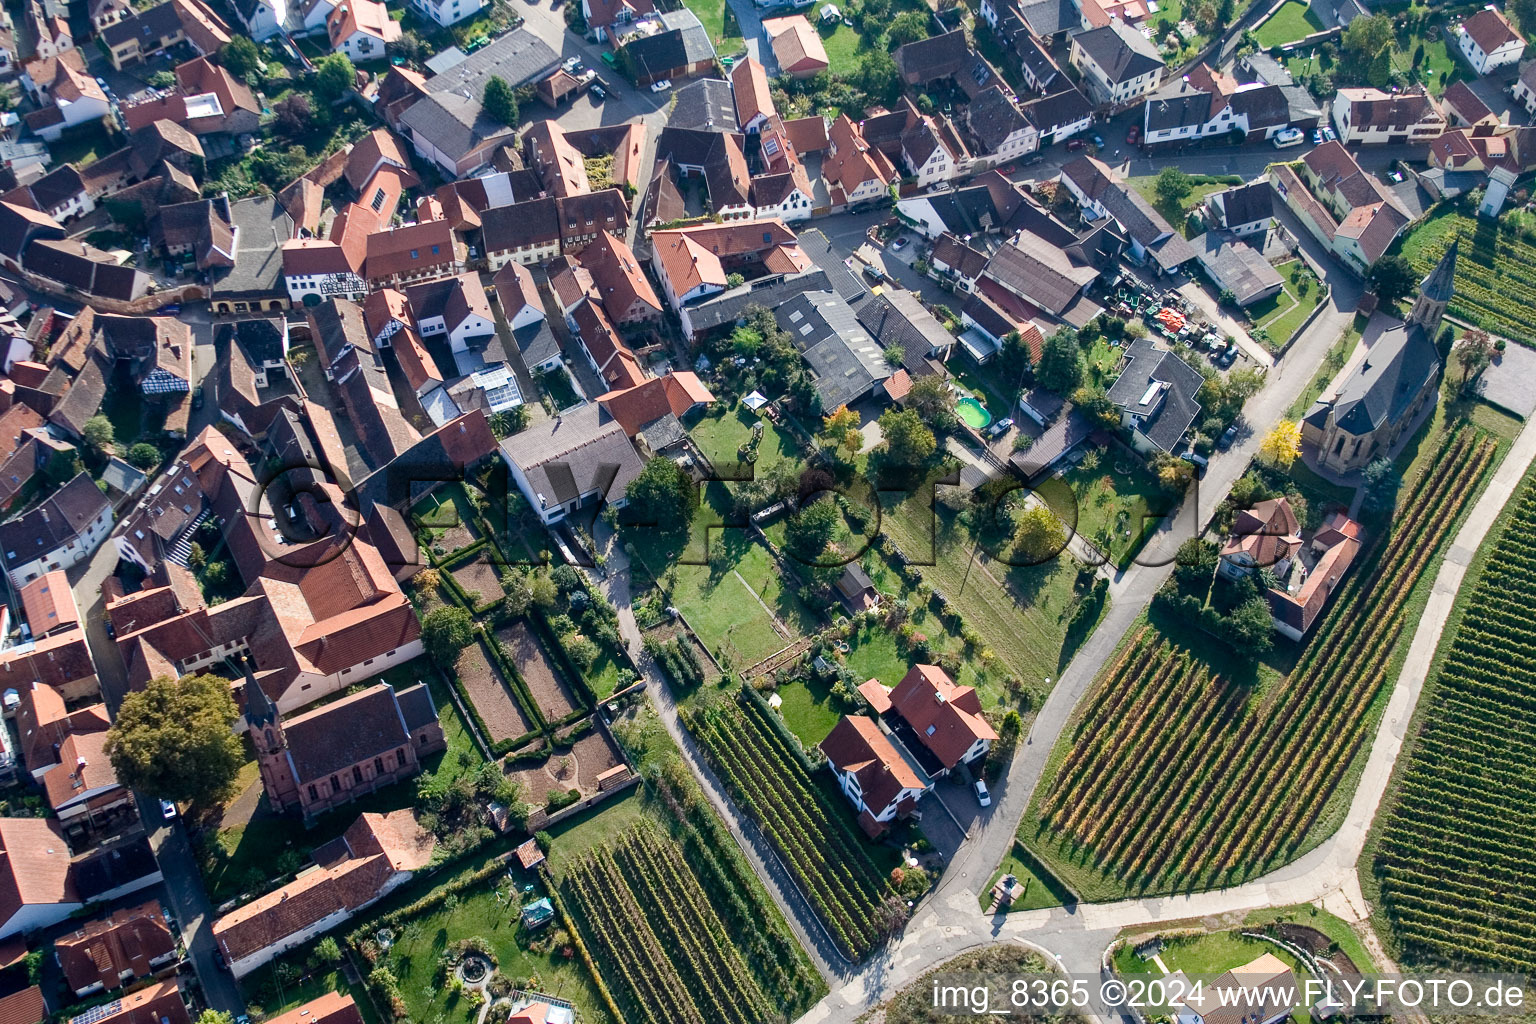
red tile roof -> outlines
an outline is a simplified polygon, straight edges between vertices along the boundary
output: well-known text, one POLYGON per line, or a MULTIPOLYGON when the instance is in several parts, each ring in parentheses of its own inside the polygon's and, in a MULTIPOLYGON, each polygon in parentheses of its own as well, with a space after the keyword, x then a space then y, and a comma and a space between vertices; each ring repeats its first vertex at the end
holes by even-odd
POLYGON ((54 944, 62 969, 71 988, 77 991, 99 983, 108 991, 119 988, 123 972, 131 972, 131 977, 143 977, 153 972, 152 962, 176 951, 176 940, 165 920, 161 905, 152 900, 139 906, 120 908, 109 916, 88 922, 78 930, 58 938, 54 944))
POLYGON ((863 801, 867 809, 877 815, 890 806, 904 789, 924 789, 923 782, 873 720, 861 715, 842 717, 818 747, 839 773, 853 773, 858 779, 863 801))
POLYGON ((0 999, 0 1024, 40 1024, 49 1018, 41 988, 33 985, 0 999))
POLYGON ((997 734, 982 715, 980 701, 973 687, 956 685, 942 668, 932 665, 917 665, 912 667, 891 693, 892 708, 911 726, 917 737, 939 760, 947 768, 953 768, 977 739, 997 739, 997 734))
POLYGON ((333 990, 277 1016, 268 1018, 267 1024, 363 1024, 362 1015, 351 995, 333 990))
POLYGON ((661 302, 628 245, 608 231, 599 231, 598 238, 581 251, 580 262, 589 272, 601 296, 605 310, 617 324, 661 313, 661 302), (645 312, 635 315, 638 302, 645 312))
POLYGON ((624 429, 627 435, 632 438, 646 425, 669 414, 680 417, 696 405, 710 403, 715 399, 695 373, 688 371, 673 371, 662 377, 648 380, 634 387, 601 395, 598 400, 624 429))

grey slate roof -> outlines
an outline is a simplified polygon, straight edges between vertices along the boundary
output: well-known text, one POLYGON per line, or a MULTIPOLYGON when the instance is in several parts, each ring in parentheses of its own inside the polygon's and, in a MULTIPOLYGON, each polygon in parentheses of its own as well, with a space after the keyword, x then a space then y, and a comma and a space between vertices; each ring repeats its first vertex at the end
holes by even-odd
POLYGON ((890 377, 891 368, 885 361, 881 347, 859 322, 852 306, 830 291, 813 291, 801 294, 780 305, 774 313, 779 326, 788 333, 815 375, 815 385, 825 411, 859 400, 878 382, 890 377))
POLYGON ((1246 114, 1250 132, 1290 124, 1290 104, 1284 89, 1277 85, 1267 85, 1256 88, 1242 89, 1231 96, 1229 102, 1237 114, 1246 114))
POLYGON ((81 472, 43 502, 24 514, 0 524, 0 550, 7 570, 26 564, 76 539, 80 532, 104 510, 110 507, 108 501, 87 473, 81 472))
POLYGON ((1127 353, 1127 364, 1108 392, 1109 397, 1123 411, 1137 417, 1139 431, 1161 449, 1171 452, 1200 411, 1197 395, 1203 381, 1201 374, 1175 354, 1160 348, 1148 338, 1134 342, 1127 353))
POLYGON ((818 267, 802 273, 745 283, 737 288, 718 293, 687 309, 689 322, 695 332, 704 332, 733 322, 743 317, 749 308, 756 306, 771 310, 792 297, 808 291, 831 290, 833 286, 827 274, 818 267))
POLYGON ((1092 103, 1076 88, 1070 86, 1059 91, 1025 104, 1021 110, 1042 134, 1060 127, 1079 122, 1091 115, 1093 108, 1092 103))
POLYGON ((666 127, 729 132, 739 132, 739 127, 731 84, 717 79, 699 79, 676 90, 673 108, 667 118, 666 127))
POLYGON ((659 15, 666 30, 631 40, 625 47, 638 67, 651 69, 658 73, 715 58, 715 52, 707 32, 693 13, 685 9, 659 15))
POLYGON ((1250 246, 1223 231, 1212 230, 1199 236, 1191 242, 1199 254, 1199 260, 1220 287, 1232 291, 1239 305, 1245 306, 1279 291, 1283 287, 1281 275, 1258 253, 1250 246))
POLYGON ((968 105, 967 114, 969 130, 987 153, 995 152, 1014 132, 1029 127, 1030 123, 1000 87, 992 86, 985 90, 968 105))
POLYGON ((924 84, 940 78, 956 75, 973 61, 972 55, 963 30, 957 29, 943 35, 931 37, 902 45, 892 55, 899 71, 909 84, 924 84))
POLYGON ((1233 230, 1244 225, 1271 218, 1273 214, 1273 188, 1266 180, 1260 180, 1213 194, 1208 201, 1221 212, 1221 226, 1233 230))
POLYGON ((549 73, 559 64, 560 57, 546 42, 528 30, 519 28, 502 36, 427 80, 427 91, 436 94, 451 91, 462 95, 466 91, 477 100, 483 93, 485 84, 494 76, 502 78, 515 89, 549 73))
POLYGON ((480 101, 454 93, 445 92, 426 97, 413 104, 401 114, 401 122, 416 136, 422 137, 438 150, 456 159, 472 151, 486 141, 504 136, 510 141, 516 133, 514 129, 506 127, 484 113, 480 101))
POLYGON ((893 344, 901 345, 905 353, 902 364, 912 376, 922 376, 933 372, 928 363, 929 357, 943 358, 956 341, 911 292, 892 290, 873 297, 858 308, 858 319, 875 337, 882 349, 893 344))
POLYGON ((1164 67, 1164 63, 1155 45, 1138 31, 1117 21, 1107 26, 1090 30, 1074 36, 1073 40, 1102 70, 1110 83, 1115 84, 1128 81, 1164 67))
MULTIPOLYGON (((1340 388, 1332 406, 1335 421, 1340 428, 1356 436, 1367 434, 1403 415, 1429 379, 1439 372, 1440 360, 1433 342, 1418 323, 1395 324, 1383 331, 1365 359, 1340 388)), ((1307 415, 1310 422, 1319 414, 1326 420, 1327 406, 1320 403, 1307 415)))
POLYGON ((251 198, 230 204, 236 250, 234 266, 215 281, 213 288, 215 297, 246 295, 263 295, 282 292, 282 244, 293 236, 293 220, 274 197, 251 198))
POLYGON ((535 323, 526 325, 514 331, 513 336, 525 364, 529 368, 541 365, 561 355, 561 348, 546 319, 540 319, 535 323))
POLYGON ((1144 109, 1144 128, 1148 133, 1204 124, 1210 119, 1212 99, 1211 94, 1198 88, 1184 79, 1178 79, 1163 86, 1147 98, 1144 109))
POLYGON ((1078 12, 1070 0, 1036 0, 1036 2, 1022 4, 1018 12, 1033 33, 1043 39, 1060 32, 1069 31, 1080 24, 1078 12))
POLYGON ((543 495, 547 506, 568 502, 593 489, 604 489, 609 495, 620 495, 642 469, 642 462, 620 425, 596 402, 584 404, 555 418, 534 425, 501 441, 502 454, 521 469, 535 495, 543 495))
POLYGON ((831 242, 819 228, 811 228, 799 232, 798 243, 801 249, 826 276, 832 290, 850 305, 856 305, 868 296, 868 290, 848 268, 839 254, 833 252, 831 242))

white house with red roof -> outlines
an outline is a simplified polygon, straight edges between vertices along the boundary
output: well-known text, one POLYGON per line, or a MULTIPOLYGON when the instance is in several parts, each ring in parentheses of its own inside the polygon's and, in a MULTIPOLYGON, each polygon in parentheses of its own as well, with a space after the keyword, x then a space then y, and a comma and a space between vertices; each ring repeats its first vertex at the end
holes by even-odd
POLYGON ((843 717, 819 746, 838 779, 839 786, 857 813, 860 826, 871 837, 879 837, 897 818, 909 816, 930 784, 924 773, 905 758, 873 719, 861 715, 843 717))
POLYGON ((1526 42, 1500 10, 1490 5, 1465 19, 1457 28, 1457 43, 1462 55, 1479 75, 1484 75, 1498 68, 1519 62, 1525 50, 1526 42))
POLYGON ((962 763, 968 764, 986 755, 997 736, 995 729, 985 720, 975 687, 957 685, 940 666, 919 664, 912 667, 894 689, 888 691, 876 679, 859 686, 860 692, 887 724, 895 737, 930 778, 941 777, 962 763))
POLYGON ((627 27, 647 15, 654 13, 655 8, 651 0, 582 0, 582 12, 590 35, 599 42, 606 41, 612 36, 625 31, 627 27))
POLYGON ((394 21, 385 5, 374 0, 342 0, 327 18, 327 32, 333 51, 345 53, 351 60, 361 62, 383 59, 386 45, 401 38, 402 30, 399 22, 394 21))

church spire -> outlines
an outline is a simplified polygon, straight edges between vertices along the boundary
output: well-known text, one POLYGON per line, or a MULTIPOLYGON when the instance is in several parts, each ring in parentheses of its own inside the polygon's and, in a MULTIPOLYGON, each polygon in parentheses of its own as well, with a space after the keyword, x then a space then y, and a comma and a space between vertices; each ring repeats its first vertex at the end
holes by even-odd
POLYGON ((1432 271, 1422 281, 1420 295, 1416 301, 1408 322, 1419 325, 1431 339, 1438 333, 1443 315, 1454 292, 1454 276, 1459 247, 1459 237, 1453 241, 1432 271))
POLYGON ((250 656, 241 659, 245 678, 245 715, 247 722, 253 730, 277 723, 279 715, 277 707, 258 682, 255 677, 250 656))

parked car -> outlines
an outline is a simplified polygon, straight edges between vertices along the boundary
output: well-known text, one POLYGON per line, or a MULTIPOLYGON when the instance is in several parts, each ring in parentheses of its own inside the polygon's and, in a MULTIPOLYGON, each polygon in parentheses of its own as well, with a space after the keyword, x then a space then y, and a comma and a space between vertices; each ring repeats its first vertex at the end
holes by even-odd
POLYGON ((995 422, 988 428, 987 432, 989 437, 994 438, 1000 437, 1013 427, 1013 421, 1011 417, 1006 417, 995 422))
POLYGON ((661 80, 651 85, 650 90, 654 93, 661 93, 669 90, 672 86, 671 80, 661 80))
POLYGON ((903 248, 909 243, 910 239, 905 236, 900 236, 891 245, 892 251, 898 251, 903 248))
POLYGON ((1066 141, 1065 148, 1069 151, 1078 151, 1083 149, 1086 144, 1084 140, 1080 138, 1074 138, 1066 141))
POLYGON ((1126 137, 1126 143, 1129 145, 1138 145, 1140 137, 1140 126, 1136 125, 1132 125, 1128 131, 1126 137))
POLYGON ((1238 349, 1234 346, 1221 355, 1218 361, 1218 365, 1223 368, 1229 368, 1235 363, 1238 353, 1238 349))
POLYGON ((1217 443, 1218 449, 1224 451, 1231 447, 1235 440, 1239 431, 1239 424, 1233 423, 1222 434, 1217 443))
POLYGON ((1096 148, 1102 149, 1104 146, 1104 141, 1099 134, 1094 134, 1091 141, 1096 148))
POLYGON ((565 60, 561 65, 562 69, 568 73, 573 73, 582 66, 582 59, 576 55, 565 60))
POLYGON ((610 51, 606 51, 601 54, 601 59, 603 62, 611 67, 617 67, 617 61, 614 53, 610 51))
POLYGON ((1186 452, 1180 457, 1185 461, 1191 464, 1194 468, 1197 478, 1203 479, 1209 463, 1207 458, 1196 453, 1192 452, 1186 452))
POLYGON ((1322 133, 1320 129, 1315 129, 1312 134, 1312 141, 1313 145, 1320 145, 1323 141, 1322 133))
POLYGON ((595 84, 590 87, 589 91, 600 100, 606 99, 607 92, 599 85, 595 84))
POLYGON ((1037 150, 1019 161, 1019 165, 1025 167, 1032 166, 1039 163, 1044 159, 1044 155, 1037 150))
POLYGON ((975 790, 979 804, 983 807, 990 806, 991 801, 989 791, 984 780, 978 779, 974 785, 975 790))
POLYGON ((160 805, 163 818, 168 821, 174 820, 178 812, 175 804, 171 801, 162 799, 160 805))
POLYGON ((1335 130, 1330 125, 1324 125, 1321 130, 1325 141, 1336 141, 1337 137, 1335 130))
POLYGON ((1293 127, 1284 129, 1275 135, 1273 141, 1275 148, 1280 149, 1302 144, 1305 140, 1305 135, 1301 130, 1293 127))

